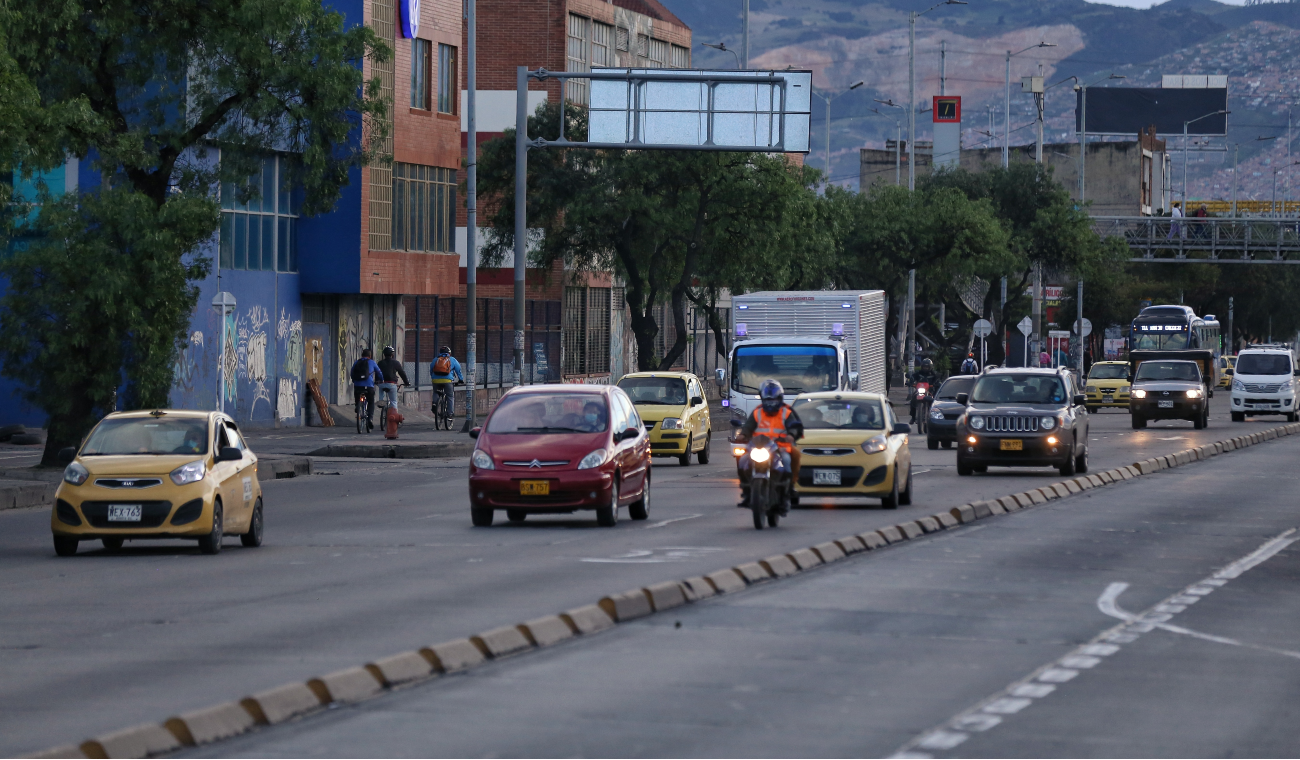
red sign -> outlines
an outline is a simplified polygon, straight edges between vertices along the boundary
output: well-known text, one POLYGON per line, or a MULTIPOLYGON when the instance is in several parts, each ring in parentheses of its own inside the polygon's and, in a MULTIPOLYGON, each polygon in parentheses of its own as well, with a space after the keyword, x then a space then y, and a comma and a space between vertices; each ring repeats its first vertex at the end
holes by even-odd
POLYGON ((932 109, 933 123, 961 123, 961 96, 933 96, 932 109))

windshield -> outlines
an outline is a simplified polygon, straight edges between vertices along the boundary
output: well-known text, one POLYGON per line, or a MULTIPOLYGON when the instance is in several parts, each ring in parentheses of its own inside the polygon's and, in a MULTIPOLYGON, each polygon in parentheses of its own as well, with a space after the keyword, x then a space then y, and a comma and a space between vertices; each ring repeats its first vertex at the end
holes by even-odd
POLYGON ((873 400, 848 400, 802 399, 795 402, 793 407, 806 429, 882 430, 886 427, 884 413, 880 402, 873 400))
POLYGON ((1142 363, 1139 367, 1135 377, 1135 381, 1185 381, 1200 382, 1199 366, 1192 362, 1180 361, 1148 361, 1142 363))
MULTIPOLYGON (((1188 336, 1186 332, 1142 332, 1135 330, 1133 337, 1133 350, 1184 350, 1188 348, 1188 336)), ((1150 326, 1152 327, 1163 327, 1175 330, 1184 330, 1182 326, 1150 326)))
POLYGON ((976 403, 1015 404, 1059 404, 1065 402, 1065 391, 1060 379, 1054 376, 1035 374, 1000 374, 982 376, 975 385, 971 400, 976 403))
POLYGON ((1155 306, 1144 308, 1139 315, 1141 317, 1185 317, 1188 313, 1183 307, 1175 306, 1155 306))
POLYGON ((488 433, 508 434, 587 433, 602 432, 608 429, 609 414, 604 395, 589 393, 547 393, 521 394, 507 397, 496 406, 488 420, 486 429, 488 433))
POLYGON ((741 346, 736 349, 733 365, 733 389, 743 393, 758 394, 761 383, 767 379, 774 379, 781 383, 786 395, 838 389, 838 378, 836 350, 829 346, 741 346))
POLYGON ((1236 375, 1288 375, 1292 373, 1290 357, 1282 354, 1241 354, 1235 368, 1236 375))
POLYGON ((969 393, 975 382, 975 378, 969 377, 962 377, 958 378, 952 378, 944 382, 935 396, 940 399, 948 399, 955 400, 958 393, 969 393))
POLYGON ((1113 364, 1103 365, 1099 364, 1092 367, 1088 376, 1088 380, 1100 380, 1127 379, 1128 375, 1128 364, 1113 364))
POLYGON ((208 453, 208 420, 201 418, 149 418, 116 418, 103 420, 91 433, 81 451, 81 456, 114 455, 187 455, 208 453))
POLYGON ((618 384, 628 395, 634 404, 673 405, 679 406, 687 404, 687 389, 685 380, 677 378, 639 377, 624 377, 618 384))

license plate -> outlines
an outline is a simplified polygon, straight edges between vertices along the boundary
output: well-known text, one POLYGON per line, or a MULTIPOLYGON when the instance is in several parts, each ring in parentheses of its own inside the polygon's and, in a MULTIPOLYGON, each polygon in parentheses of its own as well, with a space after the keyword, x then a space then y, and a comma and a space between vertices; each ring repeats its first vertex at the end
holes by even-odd
POLYGON ((133 505, 109 505, 108 518, 109 521, 137 522, 141 521, 142 511, 142 505, 137 504, 133 505))
POLYGON ((1113 403, 1113 396, 1111 395, 1103 395, 1103 403, 1113 403))
POLYGON ((521 495, 549 495, 549 481, 543 480, 526 480, 520 482, 520 491, 521 495))
POLYGON ((841 471, 838 469, 815 469, 813 472, 813 485, 841 485, 841 471))
POLYGON ((1023 451, 1023 440, 1019 439, 1005 439, 1000 441, 1000 450, 1007 451, 1023 451))
POLYGON ((1175 403, 1171 400, 1159 400, 1158 403, 1158 408, 1173 408, 1175 403))

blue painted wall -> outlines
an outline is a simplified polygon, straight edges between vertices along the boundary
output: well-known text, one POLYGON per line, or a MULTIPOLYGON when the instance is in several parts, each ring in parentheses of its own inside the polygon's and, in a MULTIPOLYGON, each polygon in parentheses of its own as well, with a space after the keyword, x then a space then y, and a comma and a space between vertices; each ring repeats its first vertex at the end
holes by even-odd
POLYGON ((301 217, 297 226, 299 262, 303 293, 343 293, 356 294, 360 292, 361 210, 361 169, 354 168, 349 171, 349 183, 342 191, 339 201, 331 212, 315 217, 301 217))

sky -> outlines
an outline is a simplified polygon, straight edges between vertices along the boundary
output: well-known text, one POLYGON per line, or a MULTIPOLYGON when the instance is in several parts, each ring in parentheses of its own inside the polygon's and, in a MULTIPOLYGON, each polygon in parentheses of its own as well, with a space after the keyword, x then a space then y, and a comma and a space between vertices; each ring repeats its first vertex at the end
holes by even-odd
MULTIPOLYGON (((1094 3, 1144 9, 1160 4, 1159 0, 1087 0, 1094 3)), ((1244 5, 1246 0, 1218 0, 1229 5, 1244 5)))

